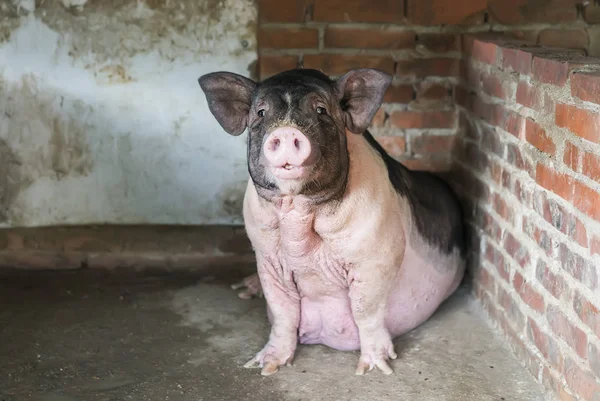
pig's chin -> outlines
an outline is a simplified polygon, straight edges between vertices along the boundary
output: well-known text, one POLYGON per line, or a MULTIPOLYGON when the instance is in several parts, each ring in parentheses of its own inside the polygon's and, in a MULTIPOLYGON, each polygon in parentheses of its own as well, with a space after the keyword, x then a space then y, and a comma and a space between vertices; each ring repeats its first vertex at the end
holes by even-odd
POLYGON ((309 170, 307 167, 301 166, 295 166, 287 165, 282 167, 271 167, 270 170, 273 177, 279 180, 303 180, 307 177, 309 170))
POLYGON ((268 169, 272 180, 278 188, 280 193, 284 195, 298 195, 301 193, 305 183, 311 173, 312 169, 310 166, 291 166, 280 167, 270 166, 268 169))

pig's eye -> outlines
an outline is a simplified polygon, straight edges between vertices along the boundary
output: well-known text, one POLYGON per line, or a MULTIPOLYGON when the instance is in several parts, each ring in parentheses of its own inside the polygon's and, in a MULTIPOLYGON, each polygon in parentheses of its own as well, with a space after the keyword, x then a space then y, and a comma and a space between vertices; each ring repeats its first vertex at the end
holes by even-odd
POLYGON ((257 115, 260 117, 264 117, 265 113, 265 110, 264 109, 260 109, 259 111, 258 109, 257 115))
POLYGON ((316 110, 317 114, 324 115, 322 114, 326 114, 326 109, 322 107, 317 107, 316 110))

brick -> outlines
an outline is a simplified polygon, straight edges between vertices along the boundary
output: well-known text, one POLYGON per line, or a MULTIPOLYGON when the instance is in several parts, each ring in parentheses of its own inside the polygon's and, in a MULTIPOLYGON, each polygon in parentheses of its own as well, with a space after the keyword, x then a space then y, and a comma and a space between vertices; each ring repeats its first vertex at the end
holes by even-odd
POLYGON ((541 31, 538 40, 540 45, 559 48, 574 49, 585 49, 589 43, 588 32, 584 29, 573 29, 569 30, 561 29, 548 29, 541 31))
POLYGON ((304 22, 307 14, 307 8, 310 2, 307 0, 303 0, 292 2, 284 2, 276 0, 258 0, 259 17, 262 22, 270 22, 274 23, 289 22, 304 22))
POLYGON ((433 53, 441 53, 459 51, 461 50, 461 41, 459 35, 451 34, 429 33, 419 33, 417 41, 417 45, 433 53))
POLYGON ((600 347, 595 346, 595 345, 590 343, 588 347, 588 351, 590 367, 595 375, 600 378, 600 347))
POLYGON ((579 181, 573 181, 573 197, 572 201, 573 205, 588 216, 600 222, 600 193, 579 181))
POLYGON ((384 102, 389 103, 409 103, 414 97, 414 89, 412 85, 393 85, 389 86, 384 97, 384 102))
POLYGON ((563 161, 566 165, 574 171, 579 173, 579 169, 580 155, 579 150, 577 146, 570 142, 566 142, 565 147, 563 161))
POLYGON ((475 171, 485 171, 489 164, 489 159, 487 155, 476 145, 471 142, 467 142, 458 140, 456 142, 456 158, 462 162, 469 166, 475 171))
POLYGON ((474 273, 474 277, 476 282, 481 285, 489 291, 492 295, 496 295, 496 286, 495 281, 492 275, 484 268, 480 265, 474 273))
POLYGON ((548 267, 543 260, 539 259, 536 266, 536 277, 537 279, 547 291, 551 293, 555 298, 560 300, 562 295, 568 292, 568 285, 564 279, 559 275, 554 274, 548 267))
POLYGON ((487 94, 494 97, 502 99, 506 99, 507 95, 505 90, 501 79, 499 75, 494 73, 482 73, 481 78, 482 90, 487 94))
POLYGON ((517 113, 512 111, 508 111, 501 127, 506 131, 519 139, 524 140, 525 129, 526 125, 525 118, 517 113))
POLYGON ((423 154, 446 153, 454 147, 455 135, 421 135, 413 138, 411 146, 411 151, 415 154, 423 154))
POLYGON ((283 49, 306 48, 318 48, 318 31, 315 29, 297 28, 275 29, 269 29, 261 28, 258 33, 258 41, 260 49, 283 49))
POLYGON ((597 401, 597 395, 600 394, 600 383, 591 372, 584 370, 580 367, 574 361, 569 358, 565 362, 563 370, 563 374, 569 387, 582 399, 585 401, 597 401))
POLYGON ((456 2, 452 0, 422 0, 418 1, 408 1, 407 16, 411 23, 418 25, 446 25, 465 24, 472 21, 474 15, 485 12, 486 8, 486 0, 475 0, 467 2, 456 2))
POLYGON ((402 159, 401 162, 403 165, 411 170, 418 171, 441 172, 447 172, 451 170, 451 160, 446 157, 431 158, 425 157, 427 158, 422 158, 402 159))
POLYGON ((394 73, 394 62, 391 58, 386 57, 359 55, 325 54, 312 54, 304 56, 304 67, 320 70, 327 74, 335 76, 340 76, 352 69, 363 68, 372 68, 381 70, 390 74, 394 73))
POLYGON ((583 9, 583 16, 585 21, 590 24, 596 24, 600 23, 600 6, 596 3, 592 4, 590 4, 586 5, 583 9))
POLYGON ((519 271, 515 271, 513 279, 513 285, 515 289, 523 301, 528 305, 534 310, 541 314, 543 314, 545 310, 545 304, 543 296, 528 283, 523 277, 519 271))
POLYGON ((534 57, 532 68, 532 78, 540 82, 555 85, 560 87, 564 86, 567 81, 569 73, 569 64, 563 60, 559 60, 542 57, 534 57))
POLYGON ((582 168, 582 173, 591 179, 600 182, 600 157, 594 154, 587 152, 583 153, 582 168))
POLYGON ((571 322, 568 319, 558 307, 554 306, 549 306, 547 310, 547 319, 554 333, 564 340, 569 346, 575 350, 580 357, 585 358, 587 357, 587 335, 581 329, 577 327, 571 322))
POLYGON ((404 129, 419 128, 453 128, 455 125, 455 113, 452 111, 426 111, 422 112, 416 111, 395 111, 390 116, 390 122, 393 127, 404 129))
POLYGON ((600 338, 600 307, 595 306, 580 293, 576 293, 573 302, 573 307, 582 322, 592 329, 592 330, 597 337, 600 338))
POLYGON ((397 68, 396 72, 398 76, 405 77, 411 77, 421 78, 438 76, 436 77, 454 77, 458 76, 459 70, 459 62, 457 59, 447 58, 435 58, 431 59, 421 59, 403 60, 397 61, 397 68))
POLYGON ((519 104, 539 112, 546 113, 552 113, 553 107, 553 102, 551 98, 538 87, 531 85, 524 81, 519 81, 516 92, 516 100, 519 104))
POLYGON ((371 123, 371 127, 383 127, 388 117, 387 113, 382 109, 380 108, 376 113, 371 123))
POLYGON ((486 248, 486 258, 495 268, 501 279, 508 283, 510 282, 510 271, 506 263, 503 255, 499 251, 488 245, 488 248, 486 248))
POLYGON ((489 0, 489 11, 494 21, 507 25, 525 23, 556 23, 571 22, 577 20, 577 10, 573 0, 553 0, 541 2, 529 0, 489 0))
POLYGON ((504 199, 497 193, 496 192, 493 196, 492 204, 494 209, 505 221, 509 221, 510 222, 512 217, 512 213, 510 213, 506 203, 504 199))
POLYGON ((479 61, 486 64, 495 65, 497 64, 497 59, 498 47, 495 43, 475 38, 471 36, 464 36, 462 44, 464 52, 469 56, 475 60, 479 61))
POLYGON ((536 122, 531 119, 527 119, 525 128, 526 140, 536 148, 542 152, 550 155, 554 155, 556 150, 555 144, 545 130, 539 126, 536 122))
MULTIPOLYGON (((484 199, 488 197, 489 188, 483 182, 473 175, 471 170, 467 169, 460 165, 455 165, 453 170, 454 174, 453 182, 458 183, 461 189, 461 193, 472 199, 484 199)), ((465 214, 469 216, 469 210, 465 210, 465 214)))
POLYGON ((421 103, 434 102, 446 101, 450 99, 451 89, 445 86, 445 85, 427 82, 423 82, 417 86, 416 94, 416 98, 417 102, 421 103))
MULTIPOLYGON (((542 375, 542 384, 547 388, 551 389, 560 401, 577 401, 576 399, 562 383, 562 377, 560 373, 551 373, 548 368, 544 368, 542 375)), ((562 367, 557 371, 562 372, 562 367)))
POLYGON ((505 146, 500 139, 500 135, 492 129, 488 129, 486 126, 481 129, 481 149, 487 152, 490 152, 502 158, 504 157, 505 146))
POLYGON ((479 90, 481 80, 481 76, 482 72, 476 65, 470 62, 467 62, 463 60, 460 65, 460 76, 466 81, 468 88, 475 90, 479 90))
POLYGON ((526 248, 521 241, 516 239, 511 233, 506 233, 504 239, 503 246, 507 253, 523 268, 529 261, 529 256, 526 248))
POLYGON ((297 56, 275 56, 259 55, 259 72, 260 80, 276 74, 280 72, 297 68, 298 64, 297 56))
POLYGON ((557 195, 568 201, 572 200, 574 187, 573 186, 574 181, 572 177, 555 171, 552 169, 542 164, 538 164, 536 170, 536 180, 537 184, 548 190, 552 191, 557 195))
POLYGON ((511 322, 517 329, 519 332, 523 327, 525 322, 525 318, 523 314, 520 310, 517 303, 508 293, 499 287, 498 292, 499 303, 503 310, 506 312, 507 316, 511 322))
POLYGON ((554 199, 549 199, 543 191, 538 191, 535 195, 534 210, 548 222, 553 225, 556 229, 570 238, 575 240, 580 245, 586 249, 588 246, 588 242, 587 231, 583 223, 571 212, 554 199))
POLYGON ((405 154, 406 150, 406 140, 404 136, 377 136, 376 139, 389 154, 393 157, 397 158, 405 154))
POLYGON ((526 206, 532 205, 531 204, 531 196, 532 198, 531 190, 525 187, 520 179, 515 179, 514 190, 514 195, 518 198, 519 202, 526 206))
POLYGON ((314 5, 313 20, 321 22, 358 22, 387 23, 394 22, 401 23, 404 19, 404 0, 393 1, 377 0, 314 0, 314 5))
POLYGON ((590 252, 592 255, 597 254, 595 255, 600 255, 600 236, 595 236, 594 238, 590 240, 590 252))
POLYGON ((557 104, 556 107, 555 121, 557 126, 567 128, 576 135, 591 142, 600 144, 600 115, 587 110, 580 109, 566 104, 557 104))
POLYGON ((596 289, 598 285, 598 272, 592 261, 585 258, 572 251, 564 243, 560 245, 560 260, 563 270, 573 277, 575 279, 587 287, 592 290, 596 289))
POLYGON ((571 94, 583 100, 595 103, 600 104, 600 73, 596 72, 576 72, 571 75, 571 94))
POLYGON ((504 48, 501 49, 502 53, 502 65, 504 69, 511 70, 519 73, 524 75, 528 75, 531 73, 533 60, 533 56, 532 52, 527 51, 523 49, 504 48))
POLYGON ((510 143, 506 143, 506 160, 513 165, 518 169, 525 171, 531 176, 535 173, 531 164, 531 163, 524 158, 522 153, 517 144, 510 143))
POLYGON ((395 50, 400 49, 411 48, 415 47, 416 35, 414 31, 403 31, 384 29, 366 29, 335 27, 330 27, 325 31, 324 42, 326 48, 352 48, 383 49, 395 50))
POLYGON ((512 174, 508 171, 504 170, 502 173, 502 186, 508 189, 512 192, 513 185, 512 184, 512 174))
MULTIPOLYGON (((464 107, 466 107, 468 103, 469 94, 467 90, 464 86, 460 85, 454 88, 454 102, 458 105, 464 107)), ((465 121, 469 119, 466 116, 465 121)))
POLYGON ((549 334, 541 330, 537 324, 532 318, 528 318, 527 325, 527 335, 531 342, 535 345, 546 360, 548 360, 555 369, 561 370, 563 365, 563 359, 561 351, 558 345, 549 334))

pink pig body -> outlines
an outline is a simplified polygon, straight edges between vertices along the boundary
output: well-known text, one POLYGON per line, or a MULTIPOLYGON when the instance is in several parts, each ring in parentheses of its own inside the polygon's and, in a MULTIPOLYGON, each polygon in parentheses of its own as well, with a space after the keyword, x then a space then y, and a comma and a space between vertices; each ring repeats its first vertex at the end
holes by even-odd
POLYGON ((248 169, 250 177, 244 202, 245 227, 256 253, 259 284, 255 278, 245 279, 240 297, 248 297, 262 290, 266 299, 271 330, 268 342, 245 367, 262 367, 262 375, 270 375, 293 359, 297 344, 323 344, 339 350, 361 350, 361 355, 356 370, 359 375, 375 367, 387 374, 393 373, 387 361, 397 357, 392 340, 427 320, 437 308, 458 286, 464 273, 465 240, 460 205, 451 190, 442 180, 428 173, 409 170, 391 157, 367 130, 392 79, 385 72, 369 69, 354 70, 335 80, 316 70, 296 69, 278 74, 260 83, 232 73, 218 72, 205 75, 199 79, 212 113, 228 133, 238 136, 248 128, 248 169))
MULTIPOLYGON (((347 133, 350 166, 348 186, 341 202, 332 205, 314 207, 301 196, 282 197, 276 204, 264 200, 257 193, 251 180, 248 185, 244 205, 244 215, 247 232, 256 252, 263 291, 274 294, 267 308, 287 308, 298 328, 298 342, 306 344, 323 344, 339 350, 357 350, 361 348, 358 329, 353 316, 349 294, 353 281, 362 279, 362 274, 379 274, 378 282, 367 290, 373 293, 390 293, 389 297, 369 297, 384 305, 386 327, 392 337, 406 333, 428 319, 442 302, 455 291, 463 276, 464 263, 458 252, 445 255, 429 245, 414 228, 409 205, 395 190, 389 180, 386 167, 380 157, 362 136, 347 133), (353 267, 366 264, 378 271, 358 271, 353 267)), ((366 300, 357 300, 359 309, 366 300)))

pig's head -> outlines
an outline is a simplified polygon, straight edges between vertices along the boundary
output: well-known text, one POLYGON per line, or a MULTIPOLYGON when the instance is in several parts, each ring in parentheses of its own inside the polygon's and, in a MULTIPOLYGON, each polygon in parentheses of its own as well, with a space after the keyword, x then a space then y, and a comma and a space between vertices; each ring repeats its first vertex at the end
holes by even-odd
POLYGON ((356 134, 362 134, 370 124, 382 102, 383 96, 391 80, 390 76, 378 70, 368 69, 352 70, 335 81, 319 71, 308 69, 296 69, 281 73, 258 83, 235 73, 219 72, 207 74, 199 78, 199 83, 206 96, 210 110, 225 131, 232 135, 241 135, 248 127, 248 167, 250 175, 261 196, 271 198, 281 194, 304 195, 323 201, 342 195, 346 185, 349 167, 349 158, 346 141, 346 130, 356 134))

